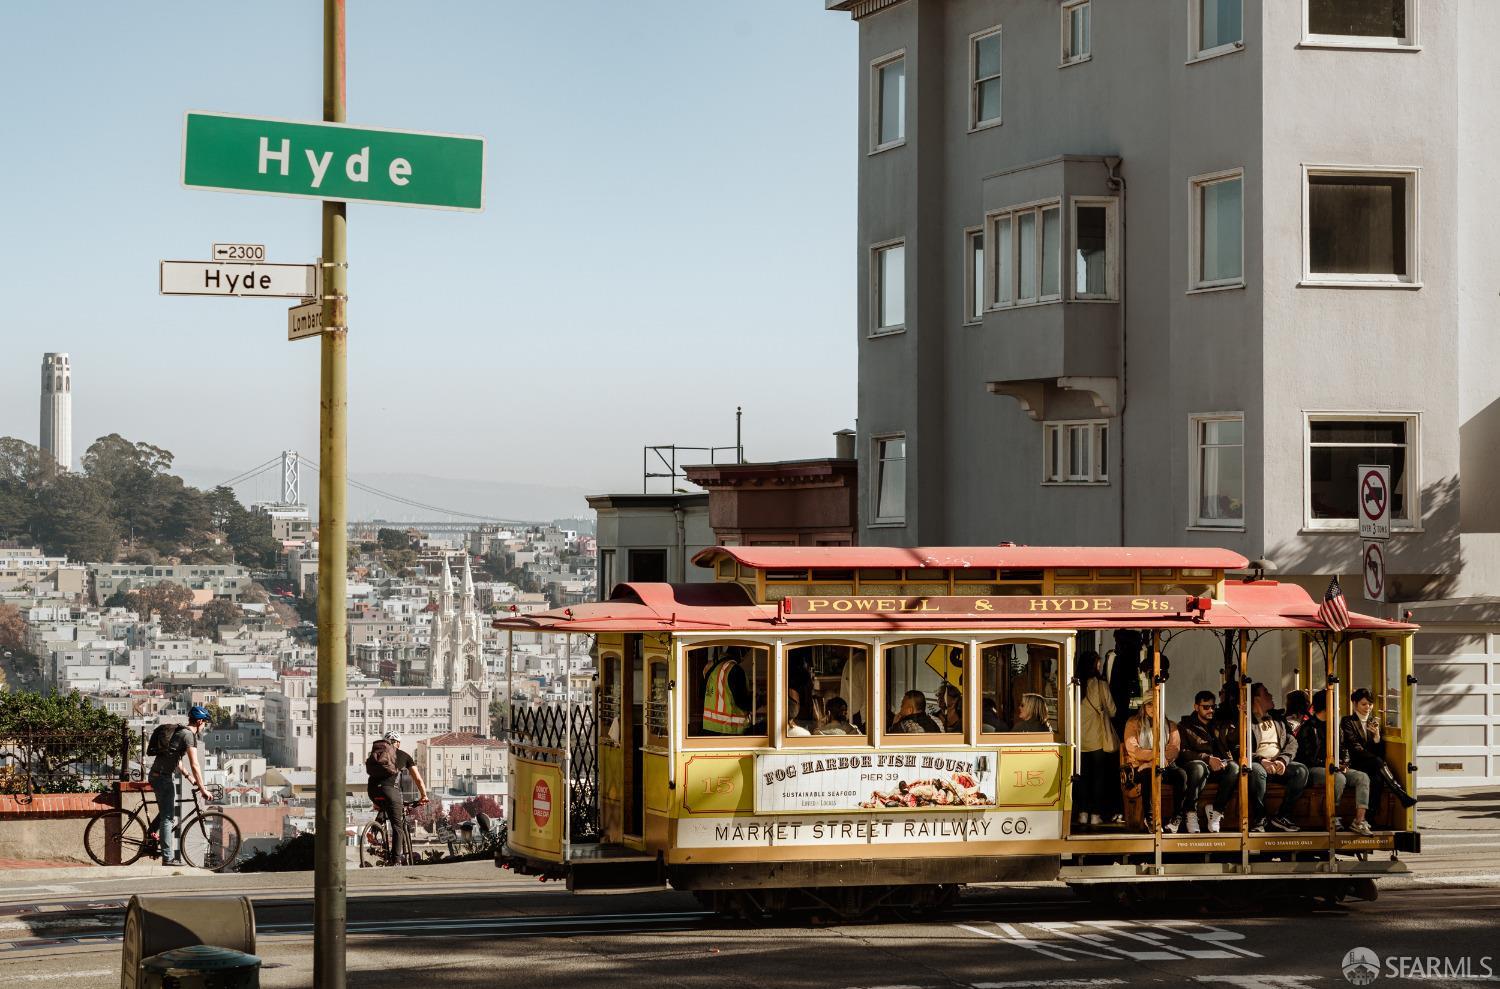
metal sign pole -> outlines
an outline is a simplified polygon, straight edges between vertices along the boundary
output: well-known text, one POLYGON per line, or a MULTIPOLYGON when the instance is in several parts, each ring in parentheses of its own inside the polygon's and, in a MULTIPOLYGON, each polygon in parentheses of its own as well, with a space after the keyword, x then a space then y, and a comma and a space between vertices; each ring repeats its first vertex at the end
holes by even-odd
MULTIPOLYGON (((320 538, 318 617, 317 743, 316 751, 317 786, 315 856, 314 984, 321 989, 343 989, 346 982, 346 792, 347 770, 346 613, 347 531, 346 527, 347 329, 346 207, 342 202, 322 203, 322 256, 328 266, 325 272, 321 364, 319 526, 320 538)), ((345 115, 345 0, 324 0, 324 120, 343 123, 345 115)))

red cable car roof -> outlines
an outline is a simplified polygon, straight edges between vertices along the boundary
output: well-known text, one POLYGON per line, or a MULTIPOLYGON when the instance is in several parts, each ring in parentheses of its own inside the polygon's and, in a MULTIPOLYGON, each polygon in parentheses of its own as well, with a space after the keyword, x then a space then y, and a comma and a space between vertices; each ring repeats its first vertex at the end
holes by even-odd
MULTIPOLYGON (((849 632, 935 631, 947 627, 1006 629, 1048 627, 1080 629, 1127 628, 1280 629, 1326 629, 1317 616, 1318 605, 1301 586, 1270 581, 1228 581, 1223 598, 1214 601, 1210 610, 1177 615, 1121 615, 1105 617, 1074 617, 1015 614, 925 619, 908 614, 863 614, 842 618, 784 616, 776 605, 755 605, 742 585, 731 582, 685 584, 631 583, 616 585, 610 600, 495 620, 494 628, 513 630, 586 633, 619 632, 748 631, 771 633, 786 631, 849 632)), ((1350 612, 1351 631, 1411 631, 1419 626, 1350 612)))
POLYGON ((864 547, 717 546, 702 550, 693 557, 693 563, 711 568, 720 557, 729 557, 752 569, 828 568, 833 569, 888 568, 1003 568, 1026 569, 1049 568, 1175 568, 1235 570, 1248 568, 1248 560, 1240 554, 1217 548, 1169 547, 1063 547, 1010 545, 966 547, 864 547))

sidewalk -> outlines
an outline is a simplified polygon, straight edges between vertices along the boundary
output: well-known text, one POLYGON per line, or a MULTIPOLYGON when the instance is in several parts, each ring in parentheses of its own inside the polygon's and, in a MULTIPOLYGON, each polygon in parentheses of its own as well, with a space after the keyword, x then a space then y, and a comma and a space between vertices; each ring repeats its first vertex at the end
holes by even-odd
POLYGON ((1459 789, 1418 791, 1417 826, 1420 831, 1500 831, 1500 789, 1480 787, 1459 789))

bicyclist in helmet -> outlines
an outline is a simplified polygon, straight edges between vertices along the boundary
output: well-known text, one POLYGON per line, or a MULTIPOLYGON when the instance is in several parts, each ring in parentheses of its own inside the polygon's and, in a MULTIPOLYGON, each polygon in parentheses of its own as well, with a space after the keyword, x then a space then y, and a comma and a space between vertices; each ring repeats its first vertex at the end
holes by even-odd
POLYGON ((400 736, 393 731, 387 731, 373 746, 366 764, 368 776, 367 792, 375 806, 385 809, 391 823, 392 839, 391 851, 396 862, 404 862, 408 854, 404 799, 400 777, 406 771, 419 790, 418 804, 428 803, 428 791, 424 780, 411 755, 400 750, 400 736))
POLYGON ((157 835, 162 863, 174 865, 182 864, 175 830, 178 817, 178 780, 184 775, 182 765, 185 756, 188 767, 188 775, 197 791, 206 799, 212 799, 204 783, 196 747, 198 738, 211 722, 211 713, 202 705, 193 705, 189 711, 187 727, 177 726, 158 747, 156 755, 147 772, 148 780, 156 796, 158 811, 152 827, 157 835))

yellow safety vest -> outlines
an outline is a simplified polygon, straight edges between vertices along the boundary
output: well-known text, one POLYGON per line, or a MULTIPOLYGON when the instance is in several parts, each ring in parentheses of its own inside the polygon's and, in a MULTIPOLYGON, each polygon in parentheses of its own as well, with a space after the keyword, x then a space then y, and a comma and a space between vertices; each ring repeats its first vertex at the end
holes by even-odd
POLYGON ((732 659, 722 659, 707 672, 703 705, 703 731, 724 734, 743 734, 749 722, 748 712, 738 706, 734 700, 729 687, 729 677, 738 664, 732 659))

